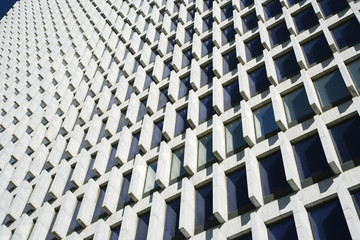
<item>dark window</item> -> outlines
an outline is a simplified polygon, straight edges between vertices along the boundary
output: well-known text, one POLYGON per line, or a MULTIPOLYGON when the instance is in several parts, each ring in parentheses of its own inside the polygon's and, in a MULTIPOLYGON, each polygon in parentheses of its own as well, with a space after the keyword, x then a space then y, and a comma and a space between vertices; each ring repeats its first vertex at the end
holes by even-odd
POLYGON ((225 128, 226 148, 226 152, 228 155, 237 153, 243 149, 247 146, 247 143, 243 137, 242 123, 240 118, 236 120, 231 122, 227 124, 226 124, 225 128))
POLYGON ((352 78, 355 82, 358 89, 359 91, 360 87, 360 61, 358 58, 356 61, 352 62, 351 63, 347 65, 349 71, 352 78))
MULTIPOLYGON (((159 55, 157 49, 155 48, 153 49, 152 50, 150 59, 150 63, 154 63, 157 55, 159 55)), ((135 69, 134 72, 136 72, 135 69)), ((140 65, 140 62, 139 63, 140 65)))
POLYGON ((131 146, 129 155, 128 160, 130 160, 134 158, 136 154, 137 154, 141 151, 140 150, 138 143, 140 134, 140 132, 136 134, 133 137, 131 146))
POLYGON ((210 30, 211 32, 213 25, 213 19, 211 14, 210 16, 203 19, 203 32, 208 31, 206 30, 210 30))
POLYGON ((191 127, 190 126, 187 120, 187 108, 184 108, 184 109, 177 111, 176 123, 175 130, 175 136, 179 135, 180 134, 185 132, 187 128, 191 127))
MULTIPOLYGON (((58 210, 55 210, 55 214, 53 218, 47 234, 45 240, 55 240, 57 239, 53 233, 52 234, 52 229, 55 222, 57 218, 58 214, 58 210)), ((3 224, 5 224, 4 222, 3 224)))
POLYGON ((199 123, 201 123, 206 121, 212 118, 212 117, 215 113, 215 111, 212 105, 212 98, 213 100, 212 94, 209 95, 200 99, 199 104, 200 105, 199 110, 199 123))
POLYGON ((270 240, 285 240, 290 239, 294 240, 298 239, 295 223, 293 217, 289 217, 285 219, 272 224, 268 227, 268 231, 269 237, 270 240))
POLYGON ((213 42, 211 37, 207 39, 202 42, 202 56, 205 56, 213 52, 214 43, 213 42))
POLYGON ((142 120, 146 113, 147 115, 148 113, 146 106, 147 100, 148 99, 145 99, 141 101, 140 104, 139 110, 137 118, 137 122, 138 121, 142 120))
POLYGON ((246 32, 255 28, 258 26, 258 19, 255 11, 242 18, 243 22, 243 31, 246 32))
POLYGON ((96 154, 91 156, 90 165, 87 172, 85 179, 85 183, 87 183, 91 178, 95 180, 98 178, 98 177, 93 169, 93 166, 96 158, 96 154))
POLYGON ((150 194, 159 189, 159 186, 155 180, 156 178, 157 164, 156 160, 155 162, 149 163, 147 167, 147 171, 145 180, 144 189, 144 196, 146 196, 150 194))
POLYGON ((232 239, 234 240, 252 240, 252 234, 250 233, 248 234, 246 234, 242 236, 232 239))
POLYGON ((320 2, 319 0, 320 6, 326 18, 327 17, 336 14, 349 7, 349 5, 346 0, 321 0, 320 2))
POLYGON ((76 231, 78 233, 80 233, 81 232, 83 228, 80 224, 76 219, 81 205, 83 199, 82 198, 77 201, 77 204, 74 212, 72 218, 68 231, 68 235, 73 232, 76 231))
POLYGON ((212 147, 212 133, 210 133, 198 139, 198 165, 199 169, 210 166, 216 159, 215 155, 213 154, 212 147))
POLYGON ((183 238, 183 236, 180 230, 179 229, 180 206, 180 198, 176 198, 178 199, 173 200, 167 204, 166 216, 165 227, 164 240, 183 238))
POLYGON ((354 200, 358 215, 360 214, 360 191, 358 191, 352 194, 354 200))
POLYGON ((231 3, 229 4, 223 8, 221 9, 222 15, 222 21, 224 21, 226 19, 233 17, 233 11, 234 9, 231 3))
POLYGON ((335 146, 337 152, 342 163, 359 160, 360 156, 360 137, 359 139, 360 133, 360 117, 355 117, 348 120, 342 122, 334 126, 330 129, 335 146))
POLYGON ((318 24, 318 19, 312 7, 308 7, 308 8, 302 11, 294 16, 294 20, 298 31, 299 32, 306 30, 318 24))
POLYGON ((264 200, 269 199, 269 196, 274 195, 271 199, 276 199, 287 194, 291 192, 291 189, 286 179, 281 152, 279 151, 271 155, 260 159, 260 170, 264 200))
POLYGON ((180 99, 185 96, 187 96, 189 92, 192 88, 190 82, 190 75, 186 75, 186 76, 181 78, 180 81, 180 85, 179 96, 178 98, 180 99))
POLYGON ((329 58, 333 55, 328 43, 324 35, 323 34, 302 45, 304 53, 305 53, 307 60, 308 64, 310 65, 314 63, 319 63, 329 58))
POLYGON ((169 61, 165 62, 164 65, 163 79, 164 79, 170 76, 171 71, 173 70, 173 67, 170 59, 169 61))
POLYGON ((178 22, 180 21, 178 20, 180 19, 176 18, 174 19, 173 19, 171 23, 171 27, 170 32, 174 30, 176 30, 178 22))
POLYGON ((297 62, 295 55, 293 51, 291 51, 283 55, 276 59, 275 60, 276 68, 279 81, 280 80, 292 77, 296 75, 300 72, 300 67, 297 62))
POLYGON ((215 73, 213 71, 213 66, 212 62, 211 62, 206 65, 202 67, 201 68, 201 81, 200 85, 201 87, 213 81, 213 77, 215 77, 215 73))
POLYGON ((194 20, 195 12, 196 12, 195 8, 193 8, 189 10, 187 16, 187 21, 193 21, 194 20))
POLYGON ((264 91, 268 89, 271 84, 269 80, 268 79, 266 70, 265 65, 264 65, 259 68, 253 71, 248 73, 249 79, 250 90, 251 96, 253 96, 264 91))
POLYGON ((333 175, 330 167, 327 161, 319 136, 316 133, 316 135, 308 138, 299 142, 294 144, 294 148, 296 160, 299 167, 299 170, 302 180, 313 177, 313 182, 317 182, 325 178, 333 175))
POLYGON ((270 104, 269 104, 265 106, 255 111, 254 110, 255 122, 256 137, 259 139, 261 138, 261 139, 269 137, 275 134, 279 131, 279 127, 275 121, 275 119, 272 105, 270 104))
POLYGON ((276 46, 290 40, 290 35, 289 31, 285 22, 283 22, 281 23, 270 29, 269 28, 269 33, 271 41, 272 46, 276 46))
POLYGON ((168 40, 167 53, 172 52, 173 52, 174 47, 176 43, 176 42, 175 38, 171 38, 168 40))
POLYGON ((279 0, 274 0, 264 5, 264 7, 266 19, 277 16, 278 14, 282 13, 282 8, 281 4, 279 0))
POLYGON ((93 223, 99 219, 101 219, 106 220, 108 215, 104 209, 102 207, 103 202, 105 195, 107 187, 107 185, 104 186, 100 188, 100 193, 98 197, 98 199, 92 220, 92 224, 93 223))
POLYGON ((187 50, 187 51, 183 53, 182 65, 182 69, 183 68, 191 64, 191 61, 193 58, 192 50, 191 49, 187 50))
POLYGON ((241 7, 242 9, 247 7, 253 4, 254 4, 254 0, 240 0, 241 7))
POLYGON ((224 110, 227 110, 238 105, 239 105, 240 101, 243 99, 240 93, 239 87, 239 83, 237 79, 235 81, 225 86, 224 87, 224 110))
POLYGON ((340 49, 342 49, 346 47, 350 47, 360 42, 360 25, 357 19, 355 18, 351 18, 351 19, 340 25, 331 30, 332 33, 334 37, 339 48, 340 49))
POLYGON ((303 0, 288 0, 290 6, 300 2, 303 0))
POLYGON ((264 47, 263 46, 261 42, 260 36, 258 36, 245 43, 246 47, 246 50, 247 60, 250 60, 259 56, 263 54, 264 47))
POLYGON ((159 145, 161 141, 164 141, 165 139, 165 138, 162 133, 163 123, 163 121, 159 121, 161 122, 155 123, 154 128, 153 135, 152 139, 151 148, 153 148, 159 145))
POLYGON ((195 32, 194 28, 193 27, 189 27, 191 28, 186 29, 185 34, 185 43, 186 43, 191 40, 192 40, 193 36, 193 35, 195 32))
POLYGON ((209 9, 212 9, 213 5, 213 0, 204 0, 204 9, 203 10, 205 11, 209 9))
POLYGON ((253 209, 254 207, 248 196, 248 187, 245 168, 241 169, 229 174, 227 178, 228 203, 228 207, 229 217, 234 217, 253 209))
POLYGON ((134 88, 133 87, 133 82, 129 83, 129 84, 127 92, 125 99, 126 100, 128 100, 130 98, 131 94, 135 92, 134 88))
POLYGON ((168 88, 164 88, 166 89, 162 89, 160 92, 159 100, 158 104, 158 108, 157 109, 159 110, 163 108, 164 106, 165 108, 166 103, 169 102, 170 98, 169 100, 168 93, 168 88))
POLYGON ((320 78, 315 81, 314 82, 321 103, 324 109, 325 108, 326 109, 332 106, 335 106, 340 104, 351 97, 351 96, 345 84, 341 74, 337 69, 336 71, 335 71, 320 78))
POLYGON ((117 210, 122 209, 125 205, 130 204, 132 203, 132 199, 130 197, 128 193, 131 179, 132 174, 131 173, 124 176, 123 175, 123 180, 120 194, 118 203, 117 210))
POLYGON ((118 240, 118 239, 120 232, 121 225, 118 226, 114 228, 111 228, 111 231, 110 240, 118 240))
POLYGON ((110 171, 114 166, 120 166, 119 162, 116 159, 116 154, 118 143, 114 143, 116 144, 112 144, 112 148, 109 160, 107 165, 106 172, 110 171))
POLYGON ((232 24, 229 26, 224 29, 223 28, 222 40, 222 44, 225 45, 227 43, 234 41, 235 39, 236 32, 234 28, 233 24, 232 24))
POLYGON ((348 228, 340 202, 336 198, 336 200, 330 202, 309 210, 310 220, 315 240, 316 239, 325 239, 329 240, 344 239, 352 239, 348 228))
POLYGON ((195 215, 196 213, 195 220, 195 232, 197 233, 212 227, 217 223, 215 216, 213 214, 213 202, 212 183, 210 183, 197 189, 196 190, 196 206, 195 215))
POLYGON ((224 74, 225 74, 234 70, 237 70, 237 65, 239 62, 239 60, 237 58, 235 49, 224 55, 223 56, 223 70, 224 74))
POLYGON ((143 90, 145 90, 149 88, 151 84, 151 82, 155 82, 154 78, 153 80, 152 72, 146 74, 148 75, 146 76, 143 90))
POLYGON ((173 150, 171 168, 170 179, 170 183, 172 183, 176 181, 178 181, 188 174, 183 166, 184 158, 184 147, 181 148, 174 151, 173 150))
POLYGON ((309 118, 309 117, 313 116, 314 113, 308 101, 305 89, 301 88, 292 92, 285 96, 284 97, 284 104, 286 116, 289 123, 298 123, 309 118))
POLYGON ((136 236, 135 240, 146 240, 147 238, 148 227, 150 216, 150 212, 144 214, 139 216, 138 224, 137 229, 136 236))

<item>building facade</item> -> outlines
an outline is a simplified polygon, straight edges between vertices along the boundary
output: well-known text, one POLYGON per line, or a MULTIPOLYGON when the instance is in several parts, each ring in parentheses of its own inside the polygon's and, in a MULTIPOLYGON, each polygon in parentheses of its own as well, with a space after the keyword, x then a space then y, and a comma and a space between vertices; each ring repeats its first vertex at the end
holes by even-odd
POLYGON ((354 0, 143 0, 20 0, 0 22, 0 222, 0 239, 204 239, 209 240, 246 239, 360 239, 360 139, 360 0, 354 0))

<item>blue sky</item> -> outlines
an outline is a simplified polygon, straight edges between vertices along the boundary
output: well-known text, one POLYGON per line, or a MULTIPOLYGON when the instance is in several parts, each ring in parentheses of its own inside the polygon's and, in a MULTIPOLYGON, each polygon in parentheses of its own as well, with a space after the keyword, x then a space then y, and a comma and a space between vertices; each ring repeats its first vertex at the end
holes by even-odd
POLYGON ((9 10, 14 4, 17 0, 1 0, 0 7, 0 19, 2 19, 6 14, 9 10))

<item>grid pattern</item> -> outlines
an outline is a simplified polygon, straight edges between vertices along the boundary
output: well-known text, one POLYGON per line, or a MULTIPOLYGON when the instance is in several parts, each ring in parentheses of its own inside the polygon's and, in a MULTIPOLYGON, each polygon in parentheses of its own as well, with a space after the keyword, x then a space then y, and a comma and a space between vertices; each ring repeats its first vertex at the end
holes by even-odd
POLYGON ((352 0, 204 0, 138 0, 132 1, 110 0, 20 0, 0 22, 0 180, 0 236, 4 239, 251 239, 357 239, 360 235, 359 207, 360 119, 360 2, 352 0))

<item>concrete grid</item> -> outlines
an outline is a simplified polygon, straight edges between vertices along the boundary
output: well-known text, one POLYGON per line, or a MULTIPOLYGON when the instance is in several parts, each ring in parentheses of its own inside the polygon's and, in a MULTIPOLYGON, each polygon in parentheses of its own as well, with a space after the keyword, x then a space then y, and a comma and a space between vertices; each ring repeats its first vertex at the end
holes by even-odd
POLYGON ((283 12, 267 20, 263 7, 271 1, 258 0, 244 8, 238 0, 214 1, 212 9, 205 9, 203 0, 168 1, 152 0, 118 1, 84 0, 23 0, 18 2, 0 22, 0 94, 1 98, 0 135, 0 239, 109 239, 118 230, 120 239, 135 239, 139 216, 150 212, 147 239, 163 239, 167 202, 180 197, 179 228, 184 237, 195 239, 233 239, 251 233, 252 239, 269 239, 267 226, 293 215, 298 239, 314 239, 308 210, 332 199, 339 199, 352 239, 360 239, 360 222, 352 194, 359 189, 360 169, 355 165, 342 163, 329 130, 332 126, 359 115, 360 106, 359 89, 347 66, 360 56, 359 44, 343 49, 339 48, 331 32, 333 28, 353 17, 360 21, 360 1, 348 0, 349 7, 337 14, 325 18, 317 0, 304 0, 291 6, 287 0, 280 0, 283 12), (301 178, 293 148, 294 144, 317 132, 333 175, 318 182, 304 182, 301 178), (264 197, 259 160, 280 150, 286 178, 292 192, 278 198, 264 197), (230 218, 228 208, 227 175, 239 169, 246 169, 248 196, 254 206, 252 210, 230 218), (351 97, 339 105, 328 108, 323 107, 313 81, 331 72, 338 68, 351 97), (212 182, 212 212, 218 224, 202 232, 195 229, 196 188, 212 182), (314 114, 304 122, 289 124, 283 100, 284 96, 303 87, 314 114), (279 131, 269 137, 257 138, 254 112, 271 103, 279 131), (318 64, 309 64, 302 47, 305 43, 323 33, 333 56, 318 64), (243 136, 248 146, 234 154, 228 153, 225 126, 236 119, 241 119, 243 136), (301 72, 290 78, 279 79, 275 62, 282 54, 293 51, 301 72), (247 74, 261 66, 265 66, 270 88, 259 94, 252 94, 247 74), (298 32, 292 17, 307 7, 312 7, 320 23, 306 31, 298 32), (211 151, 217 159, 204 167, 198 167, 199 141, 203 136, 212 136, 211 151), (290 33, 290 41, 273 47, 268 30, 283 21, 290 33), (183 167, 186 172, 183 178, 170 181, 173 152, 184 147, 183 167), (225 108, 224 87, 237 81, 242 99, 235 107, 225 108), (214 114, 209 120, 199 122, 201 100, 211 95, 214 114), (246 44, 259 35, 264 51, 254 59, 248 57, 246 44), (186 120, 190 125, 183 134, 175 134, 177 112, 187 107, 186 120), (132 173, 128 192, 132 202, 124 207, 117 207, 125 178, 132 173), (234 49, 239 63, 234 71, 224 72, 223 57, 234 49), (209 84, 201 84, 201 68, 211 62, 215 76, 209 84), (248 32, 244 27, 243 20, 251 12, 256 12, 258 26, 248 32), (158 146, 152 147, 153 132, 159 122, 163 122, 161 132, 164 136, 158 146), (235 26, 235 39, 223 44, 222 33, 230 25, 235 26), (214 44, 212 53, 202 56, 203 41, 210 38, 214 44), (190 91, 181 97, 182 79, 190 76, 190 91), (94 211, 101 197, 103 213, 98 220, 93 221, 94 211), (230 3, 234 8, 232 17, 223 19, 222 11, 230 3), (203 31, 204 20, 209 16, 214 20, 212 29, 203 31), (189 65, 183 67, 184 55, 190 50, 194 57, 189 65), (129 158, 136 135, 140 152, 129 158), (173 67, 168 77, 162 78, 167 62, 173 67), (74 220, 79 225, 75 231, 67 231, 74 220), (187 41, 187 33, 191 27, 195 30, 191 40, 187 41), (174 41, 174 50, 167 52, 169 41, 174 41))

